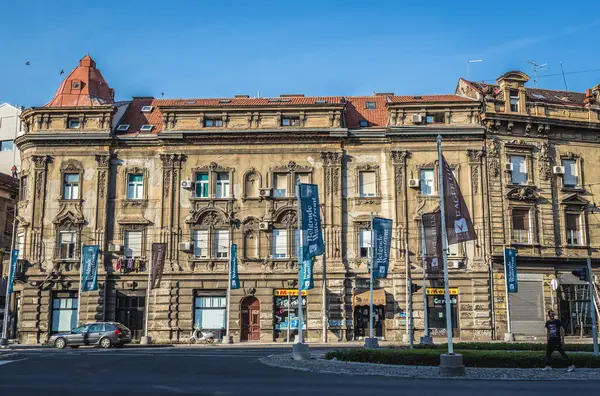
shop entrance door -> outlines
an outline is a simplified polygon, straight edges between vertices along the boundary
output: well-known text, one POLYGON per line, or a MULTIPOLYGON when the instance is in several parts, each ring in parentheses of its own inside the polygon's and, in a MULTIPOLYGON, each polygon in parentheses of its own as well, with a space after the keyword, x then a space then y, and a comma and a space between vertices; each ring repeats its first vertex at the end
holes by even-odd
POLYGON ((126 295, 120 292, 117 297, 116 306, 116 321, 124 325, 132 331, 132 338, 139 339, 144 335, 144 322, 145 300, 145 296, 141 295, 126 295))
POLYGON ((254 297, 246 297, 241 304, 241 322, 242 326, 241 333, 241 341, 260 341, 260 303, 258 299, 254 297))
MULTIPOLYGON (((356 306, 354 312, 355 334, 355 339, 369 337, 369 306, 356 306)), ((384 306, 378 305, 373 307, 373 332, 375 337, 379 338, 383 337, 384 310, 384 306)))

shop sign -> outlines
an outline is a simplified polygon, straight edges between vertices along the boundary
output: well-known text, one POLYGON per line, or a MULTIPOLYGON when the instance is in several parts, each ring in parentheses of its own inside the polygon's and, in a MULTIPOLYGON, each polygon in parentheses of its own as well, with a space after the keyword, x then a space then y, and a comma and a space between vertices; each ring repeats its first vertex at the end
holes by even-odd
MULTIPOLYGON (((298 290, 296 289, 275 289, 274 292, 274 296, 298 296, 298 290)), ((308 291, 304 290, 302 292, 302 296, 306 296, 308 291)))
MULTIPOLYGON (((427 288, 426 289, 426 295, 444 295, 445 293, 445 288, 433 288, 429 287, 427 288)), ((458 295, 459 293, 459 289, 457 288, 449 288, 449 294, 452 295, 458 295)))

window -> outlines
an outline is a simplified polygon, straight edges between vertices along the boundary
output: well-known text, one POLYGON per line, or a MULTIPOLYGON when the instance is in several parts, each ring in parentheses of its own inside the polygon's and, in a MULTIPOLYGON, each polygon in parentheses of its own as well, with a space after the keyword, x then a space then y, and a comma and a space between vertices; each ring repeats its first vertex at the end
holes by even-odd
POLYGON ((17 248, 19 252, 18 257, 20 259, 22 259, 24 256, 25 244, 25 234, 21 233, 22 234, 18 234, 17 239, 17 248))
POLYGON ((71 129, 79 129, 81 126, 80 120, 78 119, 69 119, 68 122, 68 128, 71 129))
POLYGON ((288 175, 287 173, 277 173, 275 174, 274 175, 274 181, 273 185, 274 189, 273 194, 274 197, 287 197, 287 193, 288 175))
POLYGON ((230 194, 230 187, 229 174, 224 172, 220 172, 215 176, 217 177, 216 186, 216 198, 228 198, 230 194))
POLYGON ((420 169, 420 193, 423 195, 432 195, 435 193, 434 178, 434 169, 420 169))
POLYGON ((208 238, 209 240, 208 230, 195 230, 193 234, 194 250, 194 257, 199 258, 208 258, 208 238))
POLYGON ((565 224, 566 222, 567 242, 568 245, 583 245, 582 231, 581 222, 581 215, 577 214, 567 213, 565 224))
POLYGON ((20 200, 27 200, 28 196, 28 180, 27 176, 23 176, 22 178, 21 176, 21 185, 19 193, 20 195, 20 200))
POLYGON ((530 217, 528 209, 513 209, 512 214, 512 223, 513 227, 512 238, 512 242, 517 243, 522 243, 526 244, 531 243, 530 222, 530 217))
POLYGON ((376 102, 372 101, 367 101, 366 104, 366 109, 376 109, 376 102))
POLYGON ((128 189, 127 198, 131 200, 136 200, 143 199, 143 174, 128 174, 128 189))
POLYGON ((370 126, 369 125, 368 121, 363 119, 361 119, 359 124, 361 128, 366 127, 370 126))
POLYGON ((216 258, 227 258, 229 254, 229 230, 218 230, 215 232, 216 258))
POLYGON ((519 91, 515 90, 511 90, 513 91, 510 91, 510 108, 511 112, 519 112, 519 91))
POLYGON ((281 121, 281 126, 295 126, 299 125, 299 118, 291 118, 287 117, 289 118, 282 118, 281 121))
POLYGON ((122 125, 118 125, 117 130, 118 131, 125 131, 129 130, 130 126, 130 124, 120 124, 122 125))
POLYGON ((153 106, 147 105, 146 106, 142 106, 141 111, 143 113, 151 113, 153 109, 153 106))
POLYGON ((360 229, 360 242, 359 240, 360 248, 360 258, 370 258, 371 250, 371 231, 370 229, 366 229, 362 228, 364 229, 360 229))
POLYGON ((577 166, 576 160, 564 159, 562 161, 562 166, 564 167, 563 182, 564 187, 577 187, 579 184, 577 166))
POLYGON ((64 176, 64 180, 63 199, 68 200, 73 200, 79 198, 79 174, 75 173, 65 173, 64 176))
POLYGON ((511 176, 511 180, 512 184, 519 185, 523 185, 527 184, 528 179, 526 161, 526 157, 522 156, 511 156, 510 159, 512 166, 511 176))
POLYGON ((205 119, 204 122, 204 126, 207 127, 221 127, 223 126, 223 122, 222 119, 205 119))
POLYGON ((224 296, 206 296, 196 297, 194 303, 194 329, 215 330, 220 330, 225 328, 226 320, 226 297, 224 296))
POLYGON ((78 300, 75 293, 53 292, 52 309, 52 325, 51 329, 52 333, 62 332, 66 332, 70 331, 77 326, 77 314, 78 300))
POLYGON ((153 127, 153 125, 151 124, 143 124, 140 129, 140 130, 144 132, 148 132, 152 131, 153 127))
POLYGON ((142 256, 142 231, 126 231, 124 237, 124 253, 127 258, 133 258, 142 256))
POLYGON ((4 233, 9 235, 12 234, 14 215, 14 207, 6 207, 5 214, 4 212, 5 218, 5 226, 4 233))
POLYGON ((426 116, 426 122, 427 124, 436 123, 445 123, 445 113, 434 113, 426 116))
POLYGON ((447 252, 448 256, 453 257, 458 256, 459 254, 459 250, 458 248, 459 244, 455 244, 451 245, 447 244, 448 249, 447 252))
POLYGON ((274 258, 284 258, 288 257, 288 229, 273 229, 273 239, 272 241, 273 249, 272 253, 274 258))
POLYGON ((310 184, 310 174, 308 173, 296 173, 296 178, 299 183, 304 184, 310 184))
POLYGON ((197 173, 196 176, 196 185, 195 183, 196 197, 199 198, 208 198, 209 196, 209 177, 208 173, 197 173))
POLYGON ((363 171, 359 173, 359 177, 360 197, 372 197, 376 196, 376 173, 373 171, 363 171))
POLYGON ((74 231, 59 231, 59 259, 75 259, 76 239, 76 235, 74 231))
POLYGON ((4 141, 0 141, 0 151, 12 151, 13 149, 13 141, 11 140, 2 140, 4 141))

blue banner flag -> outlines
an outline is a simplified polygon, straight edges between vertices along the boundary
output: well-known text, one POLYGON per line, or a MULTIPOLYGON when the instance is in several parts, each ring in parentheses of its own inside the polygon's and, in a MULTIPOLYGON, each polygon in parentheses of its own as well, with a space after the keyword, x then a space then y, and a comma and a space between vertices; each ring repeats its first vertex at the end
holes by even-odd
POLYGON ((237 244, 231 244, 231 250, 230 273, 230 277, 231 281, 230 286, 231 289, 240 289, 240 284, 238 272, 237 259, 237 244))
POLYGON ((316 256, 324 254, 325 250, 321 226, 320 213, 320 208, 318 194, 318 186, 314 184, 300 184, 300 201, 302 213, 301 232, 301 238, 302 256, 304 260, 308 260, 316 256))
POLYGON ((19 254, 19 250, 12 250, 11 256, 10 269, 10 276, 8 280, 8 289, 7 293, 8 295, 12 293, 13 291, 13 285, 16 272, 17 262, 19 254))
POLYGON ((304 260, 301 266, 302 280, 301 290, 308 290, 314 288, 313 265, 312 259, 307 259, 309 260, 304 260))
POLYGON ((81 292, 86 292, 98 290, 98 263, 99 245, 84 245, 82 249, 82 259, 81 288, 81 292))
POLYGON ((392 230, 392 220, 378 217, 373 217, 373 233, 372 238, 373 244, 372 248, 373 252, 373 278, 386 278, 388 273, 388 269, 390 253, 392 230))
POLYGON ((516 249, 512 248, 505 248, 504 254, 505 264, 505 273, 508 293, 518 293, 517 269, 517 265, 516 260, 517 254, 516 249))

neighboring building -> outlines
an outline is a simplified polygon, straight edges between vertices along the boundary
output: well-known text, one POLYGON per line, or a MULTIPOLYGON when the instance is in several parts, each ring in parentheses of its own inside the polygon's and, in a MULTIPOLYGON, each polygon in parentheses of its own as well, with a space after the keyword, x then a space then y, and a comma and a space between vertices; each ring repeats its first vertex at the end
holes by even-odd
POLYGON ((456 93, 483 101, 482 123, 486 128, 486 134, 489 228, 491 237, 489 249, 494 270, 495 296, 494 305, 497 331, 506 331, 506 308, 504 296, 503 246, 517 247, 519 291, 510 298, 510 314, 513 334, 545 337, 544 325, 547 310, 552 308, 558 312, 566 328, 566 335, 580 335, 591 334, 591 311, 587 284, 571 273, 574 269, 586 267, 588 253, 592 254, 594 268, 598 267, 600 240, 600 222, 598 204, 600 187, 600 84, 582 93, 550 90, 524 87, 529 77, 522 72, 512 71, 501 76, 495 85, 460 80, 456 93), (549 283, 555 278, 559 281, 559 289, 554 293, 549 283))
POLYGON ((21 122, 19 118, 21 111, 22 110, 5 103, 0 105, 0 173, 11 174, 13 173, 13 166, 17 166, 17 170, 20 169, 20 154, 18 149, 14 143, 14 139, 15 139, 22 134, 21 122))
MULTIPOLYGON (((0 255, 2 258, 0 262, 0 320, 4 314, 4 306, 6 291, 6 278, 8 269, 8 265, 10 261, 10 251, 13 233, 13 228, 14 210, 18 200, 19 185, 18 179, 4 173, 0 173, 0 255)), ((16 321, 12 321, 11 324, 16 326, 16 321)))
MULTIPOLYGON (((81 321, 104 319, 124 322, 139 336, 143 331, 148 262, 153 242, 167 242, 167 263, 160 287, 151 292, 149 334, 158 341, 187 341, 194 325, 221 331, 229 314, 234 341, 285 341, 299 306, 293 290, 297 287, 295 180, 319 184, 326 246, 328 331, 329 340, 359 339, 368 331, 368 269, 370 213, 393 219, 394 229, 389 278, 377 281, 375 288, 376 334, 390 340, 401 340, 406 333, 407 266, 411 267, 413 282, 422 285, 420 214, 438 207, 436 136, 443 135, 445 156, 453 168, 472 215, 480 239, 450 247, 450 284, 453 289, 452 313, 456 336, 462 339, 490 339, 503 330, 490 307, 500 310, 504 291, 490 271, 491 259, 497 260, 502 206, 488 203, 488 191, 498 187, 487 183, 490 157, 485 155, 488 120, 478 88, 463 81, 458 84, 472 89, 459 95, 399 96, 389 93, 360 97, 285 95, 275 98, 176 99, 133 98, 132 102, 114 102, 114 93, 88 55, 65 80, 49 104, 22 112, 25 134, 16 140, 23 153, 18 238, 27 271, 15 286, 16 296, 22 302, 19 339, 26 342, 44 342, 50 333, 75 326, 81 244, 99 244, 101 249, 100 291, 81 295, 81 321), (229 242, 239 245, 239 275, 243 288, 233 291, 230 312, 225 311, 229 242), (493 246, 488 242, 492 230, 493 246)), ((307 291, 306 308, 308 341, 322 340, 321 258, 315 260, 315 289, 307 291)), ((443 285, 438 278, 431 278, 428 300, 429 322, 435 335, 445 335, 445 309, 436 292, 443 285)), ((416 333, 423 330, 423 297, 419 292, 414 299, 416 333)))

